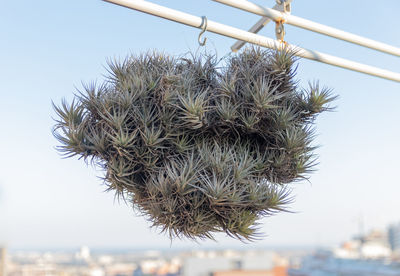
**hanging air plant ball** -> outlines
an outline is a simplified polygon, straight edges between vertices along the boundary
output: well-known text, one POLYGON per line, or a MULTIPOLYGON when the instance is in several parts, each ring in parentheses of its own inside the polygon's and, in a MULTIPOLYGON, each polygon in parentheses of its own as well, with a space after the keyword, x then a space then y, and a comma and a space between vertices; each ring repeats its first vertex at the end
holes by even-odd
POLYGON ((77 156, 95 162, 105 170, 104 178, 109 190, 113 190, 129 202, 155 226, 168 233, 171 237, 212 238, 215 232, 224 232, 239 239, 253 239, 257 234, 255 226, 258 219, 285 210, 290 200, 287 184, 305 178, 313 167, 315 159, 311 143, 313 138, 313 123, 317 114, 330 109, 328 105, 334 98, 327 89, 320 89, 318 84, 311 84, 307 90, 300 89, 296 86, 293 53, 286 51, 272 51, 252 48, 218 62, 215 57, 206 55, 176 58, 164 54, 150 53, 139 56, 132 56, 121 62, 111 62, 108 67, 109 75, 103 85, 90 85, 77 95, 71 105, 65 102, 55 107, 58 117, 54 132, 57 139, 63 144, 58 149, 68 157, 77 156))

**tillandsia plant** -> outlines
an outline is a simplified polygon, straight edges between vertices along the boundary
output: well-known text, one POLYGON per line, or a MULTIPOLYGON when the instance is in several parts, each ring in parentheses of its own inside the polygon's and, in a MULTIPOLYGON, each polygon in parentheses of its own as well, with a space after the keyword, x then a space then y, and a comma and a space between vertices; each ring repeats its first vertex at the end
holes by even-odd
POLYGON ((305 178, 315 165, 313 138, 313 123, 317 114, 330 109, 329 104, 334 98, 328 89, 319 87, 318 83, 310 84, 309 89, 299 89, 295 79, 294 54, 286 50, 276 51, 250 48, 240 53, 224 59, 223 63, 210 55, 191 56, 186 58, 175 58, 161 53, 149 53, 139 56, 130 56, 122 62, 115 61, 109 63, 107 80, 101 85, 90 85, 76 95, 71 105, 63 101, 60 106, 53 106, 58 116, 53 135, 62 143, 58 149, 68 157, 77 156, 95 163, 104 169, 106 186, 127 201, 153 224, 172 237, 212 238, 215 232, 223 232, 242 240, 251 240, 257 237, 257 219, 287 210, 287 204, 291 201, 290 192, 286 184, 305 178))

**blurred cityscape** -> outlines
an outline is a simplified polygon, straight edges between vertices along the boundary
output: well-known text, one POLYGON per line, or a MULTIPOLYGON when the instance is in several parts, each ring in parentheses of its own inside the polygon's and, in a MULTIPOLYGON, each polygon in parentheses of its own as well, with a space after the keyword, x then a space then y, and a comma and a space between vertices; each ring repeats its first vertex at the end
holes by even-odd
POLYGON ((192 250, 120 251, 90 250, 86 245, 75 251, 30 251, 8 250, 4 247, 0 247, 0 276, 147 276, 158 275, 181 276, 310 276, 391 275, 400 275, 400 223, 390 226, 384 231, 373 230, 364 235, 358 235, 336 247, 331 249, 305 250, 296 249, 266 250, 259 249, 247 250, 192 250))

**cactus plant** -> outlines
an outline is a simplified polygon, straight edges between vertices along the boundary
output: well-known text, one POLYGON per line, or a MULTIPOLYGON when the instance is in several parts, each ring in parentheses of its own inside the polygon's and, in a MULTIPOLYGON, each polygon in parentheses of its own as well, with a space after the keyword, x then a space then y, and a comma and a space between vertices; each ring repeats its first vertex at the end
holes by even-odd
POLYGON ((307 177, 315 164, 314 146, 312 145, 314 120, 317 114, 330 109, 329 104, 335 98, 328 89, 319 87, 318 83, 310 84, 308 89, 298 88, 295 78, 294 54, 286 50, 275 51, 250 48, 242 52, 219 61, 212 55, 205 55, 177 58, 155 52, 137 56, 131 56, 123 61, 109 61, 107 78, 102 85, 87 85, 83 92, 76 94, 73 102, 69 104, 64 101, 59 106, 53 105, 58 116, 53 134, 62 144, 57 148, 68 157, 77 156, 93 162, 105 170, 104 179, 109 190, 115 191, 117 196, 121 196, 153 224, 172 237, 214 238, 214 232, 224 232, 233 237, 243 240, 252 240, 259 234, 256 227, 258 219, 286 210, 291 198, 287 184, 307 177))

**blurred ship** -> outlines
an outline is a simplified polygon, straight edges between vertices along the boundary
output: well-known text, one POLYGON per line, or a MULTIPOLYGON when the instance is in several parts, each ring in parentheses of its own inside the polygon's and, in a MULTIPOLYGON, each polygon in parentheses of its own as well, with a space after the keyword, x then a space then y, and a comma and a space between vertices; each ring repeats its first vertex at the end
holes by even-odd
POLYGON ((339 247, 332 250, 320 250, 313 254, 302 259, 301 263, 288 270, 288 276, 382 276, 400 276, 400 264, 397 253, 399 250, 400 227, 395 226, 391 226, 387 232, 379 231, 371 231, 368 235, 355 237, 351 240, 344 243, 339 247))

